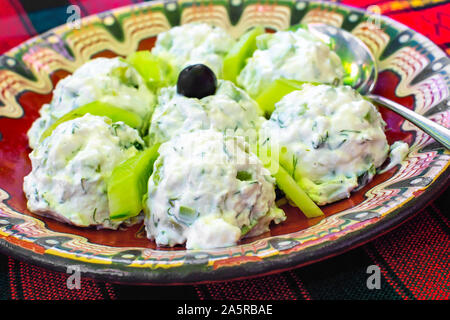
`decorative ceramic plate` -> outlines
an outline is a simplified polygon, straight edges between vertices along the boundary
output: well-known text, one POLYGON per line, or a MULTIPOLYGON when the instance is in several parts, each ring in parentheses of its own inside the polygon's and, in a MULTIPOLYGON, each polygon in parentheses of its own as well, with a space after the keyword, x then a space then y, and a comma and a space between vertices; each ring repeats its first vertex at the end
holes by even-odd
POLYGON ((295 207, 283 206, 288 218, 284 223, 272 227, 271 231, 258 237, 247 239, 235 246, 222 249, 193 251, 182 248, 161 249, 146 238, 141 225, 120 231, 81 229, 34 215, 27 210, 25 197, 22 190, 23 178, 31 169, 26 132, 37 117, 41 105, 50 101, 54 84, 93 57, 125 55, 139 49, 151 49, 157 34, 176 25, 196 21, 204 21, 224 28, 237 37, 253 25, 264 25, 267 29, 282 30, 293 24, 319 22, 331 24, 352 32, 369 46, 378 60, 380 74, 375 92, 396 101, 448 127, 450 123, 449 99, 450 69, 449 58, 427 38, 383 16, 378 20, 357 9, 329 3, 288 0, 273 1, 213 0, 206 1, 174 0, 166 2, 154 2, 121 8, 85 18, 79 30, 64 25, 32 39, 0 56, 0 252, 65 273, 70 266, 79 266, 84 276, 115 282, 163 284, 188 283, 233 279, 272 273, 324 259, 364 243, 393 228, 419 210, 445 187, 449 176, 450 153, 417 128, 391 112, 380 108, 387 125, 386 133, 390 144, 401 139, 410 145, 410 154, 401 164, 376 177, 371 183, 347 199, 324 207, 325 217, 307 220, 295 207))

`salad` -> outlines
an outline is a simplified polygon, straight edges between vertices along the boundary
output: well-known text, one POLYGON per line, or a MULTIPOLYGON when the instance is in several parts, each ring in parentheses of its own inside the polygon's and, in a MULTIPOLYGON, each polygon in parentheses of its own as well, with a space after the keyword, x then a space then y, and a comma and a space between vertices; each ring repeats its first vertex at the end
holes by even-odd
POLYGON ((147 197, 144 205, 146 210, 145 225, 149 238, 154 239, 158 245, 173 245, 186 243, 186 248, 208 248, 233 245, 244 235, 258 235, 268 230, 271 221, 278 223, 285 219, 284 212, 275 205, 275 181, 256 155, 249 151, 242 136, 226 136, 215 129, 194 130, 186 134, 177 135, 159 148, 160 155, 154 165, 154 170, 149 180, 147 197))
POLYGON ((83 65, 72 74, 58 82, 53 92, 53 97, 50 103, 43 105, 40 111, 40 116, 33 124, 31 128, 28 132, 29 144, 32 149, 37 147, 44 131, 60 118, 73 110, 92 102, 97 101, 110 104, 116 107, 136 113, 143 118, 150 117, 154 106, 156 97, 154 92, 146 86, 144 78, 140 74, 134 67, 124 60, 117 58, 112 59, 104 58, 98 58, 88 62, 83 65))
POLYGON ((175 27, 158 35, 153 50, 136 52, 125 58, 97 58, 87 62, 72 74, 59 82, 55 88, 51 102, 42 106, 39 117, 28 131, 32 169, 24 179, 23 189, 31 212, 79 227, 103 228, 115 230, 135 224, 143 224, 148 239, 161 247, 184 246, 188 249, 205 249, 232 246, 245 238, 264 234, 272 225, 287 222, 286 214, 277 205, 277 199, 284 196, 308 218, 324 215, 320 206, 350 197, 351 193, 369 183, 390 157, 386 170, 401 162, 408 152, 408 145, 399 141, 389 146, 384 132, 385 124, 376 107, 350 87, 343 85, 344 72, 341 61, 330 45, 300 27, 268 33, 261 27, 252 28, 236 40, 223 29, 202 23, 192 23, 175 27))
POLYGON ((285 79, 332 84, 341 84, 344 73, 340 58, 331 49, 328 45, 306 30, 300 28, 295 31, 281 31, 271 34, 262 34, 256 38, 256 49, 251 57, 247 61, 245 66, 237 77, 237 83, 245 89, 252 97, 256 97, 262 93, 272 82, 278 79, 285 79))
POLYGON ((178 94, 176 86, 162 88, 158 97, 158 102, 152 117, 149 130, 149 138, 152 143, 161 143, 167 141, 173 137, 180 134, 203 129, 214 129, 218 131, 245 135, 245 131, 252 130, 256 132, 265 120, 257 103, 244 91, 228 80, 218 80, 217 88, 214 94, 199 99, 194 97, 193 98, 178 94))
POLYGON ((373 104, 366 100, 351 88, 347 86, 339 86, 302 84, 301 90, 293 91, 282 98, 277 104, 269 120, 264 123, 261 132, 261 138, 281 148, 280 161, 311 199, 321 206, 350 196, 350 192, 365 182, 370 181, 376 173, 376 169, 382 165, 388 156, 389 148, 384 131, 385 123, 373 104))

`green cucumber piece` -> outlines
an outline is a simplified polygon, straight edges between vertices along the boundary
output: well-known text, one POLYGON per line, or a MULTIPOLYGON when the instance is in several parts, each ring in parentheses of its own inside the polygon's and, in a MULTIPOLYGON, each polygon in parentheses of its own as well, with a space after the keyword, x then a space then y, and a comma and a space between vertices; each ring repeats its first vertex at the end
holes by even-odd
POLYGON ((248 181, 252 179, 252 174, 250 172, 244 171, 238 171, 237 174, 236 178, 241 181, 248 181))
POLYGON ((302 90, 302 85, 306 83, 317 85, 319 83, 293 80, 285 79, 277 79, 269 85, 269 87, 260 94, 255 100, 259 104, 260 108, 264 111, 266 116, 270 116, 275 108, 275 104, 281 100, 284 96, 294 91, 298 90, 302 90))
POLYGON ((175 83, 175 78, 174 69, 171 64, 166 61, 160 57, 154 55, 149 51, 137 51, 128 56, 126 60, 129 64, 133 66, 145 80, 148 87, 153 90, 163 87, 171 85, 175 83))
POLYGON ((279 160, 280 164, 284 167, 293 178, 294 180, 298 182, 300 178, 304 175, 302 171, 301 172, 301 167, 297 165, 298 163, 298 157, 294 154, 288 151, 286 147, 281 147, 279 155, 279 160))
POLYGON ((186 224, 191 225, 195 220, 198 216, 198 212, 194 209, 189 207, 184 206, 180 206, 179 209, 179 217, 182 222, 186 224))
POLYGON ((264 27, 255 27, 241 36, 234 46, 230 50, 224 59, 223 68, 223 78, 230 81, 235 82, 237 77, 245 65, 247 59, 252 56, 254 51, 257 49, 256 42, 256 37, 264 33, 264 27))
POLYGON ((275 179, 277 185, 285 194, 303 213, 308 218, 313 218, 325 215, 317 205, 306 193, 300 186, 298 183, 282 165, 278 159, 279 155, 273 153, 267 146, 258 146, 258 156, 262 162, 264 167, 267 168, 275 179))
POLYGON ((110 216, 111 220, 125 220, 129 218, 137 216, 143 209, 144 205, 142 200, 147 190, 148 181, 153 169, 153 165, 158 156, 159 143, 139 153, 133 157, 123 162, 115 167, 107 183, 107 193, 110 216))
POLYGON ((96 116, 104 116, 109 118, 112 122, 116 122, 121 121, 133 128, 138 129, 142 128, 143 122, 142 118, 138 115, 130 111, 114 106, 110 104, 99 101, 95 101, 75 109, 67 113, 60 118, 48 128, 45 130, 40 139, 42 141, 49 136, 61 123, 81 117, 87 114, 90 114, 96 116))
POLYGON ((274 175, 274 177, 278 186, 286 195, 303 213, 307 218, 313 218, 323 216, 324 214, 320 208, 316 204, 297 183, 281 165, 278 170, 274 175))

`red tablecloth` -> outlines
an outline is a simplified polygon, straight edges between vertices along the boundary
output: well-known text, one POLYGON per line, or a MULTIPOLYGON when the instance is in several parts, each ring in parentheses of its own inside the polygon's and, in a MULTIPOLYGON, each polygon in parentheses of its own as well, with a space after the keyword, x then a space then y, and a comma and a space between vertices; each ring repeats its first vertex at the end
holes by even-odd
MULTIPOLYGON (((393 231, 365 245, 334 258, 305 267, 273 275, 253 279, 191 286, 145 287, 126 286, 82 279, 80 290, 68 290, 66 282, 69 275, 53 272, 0 254, 0 299, 190 299, 261 299, 265 300, 322 299, 450 299, 448 195, 448 191, 404 224, 393 231), (379 265, 382 274, 381 289, 369 290, 366 285, 368 275, 367 267, 371 265, 379 265)), ((0 54, 25 40, 50 28, 65 23, 67 6, 71 4, 79 5, 83 16, 140 1, 124 0, 103 1, 95 0, 70 0, 52 1, 2 0, 0 12, 0 54)), ((347 0, 342 3, 360 7, 376 4, 381 9, 381 13, 401 22, 430 38, 449 54, 450 50, 450 3, 443 1, 367 1, 347 0)))

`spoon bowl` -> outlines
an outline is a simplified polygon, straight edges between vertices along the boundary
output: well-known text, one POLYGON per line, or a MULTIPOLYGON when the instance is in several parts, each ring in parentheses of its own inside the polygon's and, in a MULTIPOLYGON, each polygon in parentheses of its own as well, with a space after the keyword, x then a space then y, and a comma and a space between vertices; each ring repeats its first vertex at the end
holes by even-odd
POLYGON ((412 110, 386 98, 372 93, 378 78, 378 74, 377 61, 368 47, 358 38, 349 32, 330 25, 314 23, 306 25, 309 31, 327 43, 330 43, 332 48, 341 59, 345 72, 342 84, 351 86, 361 94, 374 102, 391 110, 398 114, 418 127, 437 141, 441 143, 445 148, 450 149, 450 130, 423 116, 417 113, 412 110))

